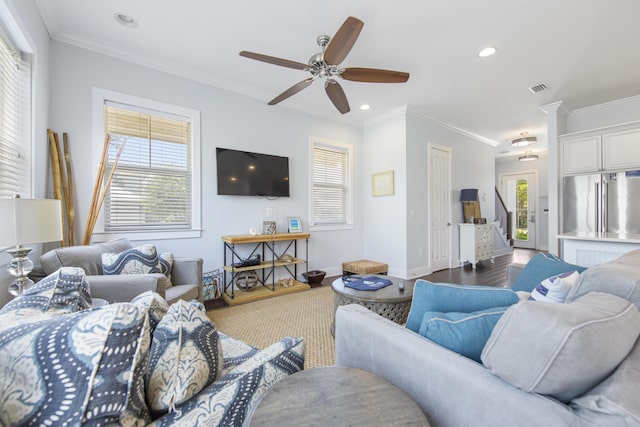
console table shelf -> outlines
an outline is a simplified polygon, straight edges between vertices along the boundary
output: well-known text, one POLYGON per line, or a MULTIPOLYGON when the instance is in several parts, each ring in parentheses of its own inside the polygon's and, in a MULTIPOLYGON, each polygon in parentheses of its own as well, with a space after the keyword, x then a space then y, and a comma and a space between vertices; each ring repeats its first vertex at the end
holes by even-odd
POLYGON ((262 273, 258 280, 260 284, 273 291, 275 290, 275 268, 283 267, 293 279, 297 281, 298 265, 304 264, 306 272, 308 268, 308 241, 311 233, 277 233, 279 234, 249 235, 228 235, 222 236, 224 247, 224 291, 226 295, 233 299, 235 295, 235 281, 239 273, 258 269, 262 273), (234 264, 256 255, 261 255, 261 263, 256 265, 240 267, 234 264), (299 258, 297 251, 297 240, 305 240, 305 258, 299 258), (244 257, 239 254, 236 245, 250 245, 254 247, 249 246, 250 251, 249 255, 244 257), (283 260, 279 259, 289 251, 293 246, 293 255, 290 260, 283 260), (286 244, 285 248, 277 250, 276 245, 277 241, 286 244), (271 284, 267 283, 271 279, 271 284))

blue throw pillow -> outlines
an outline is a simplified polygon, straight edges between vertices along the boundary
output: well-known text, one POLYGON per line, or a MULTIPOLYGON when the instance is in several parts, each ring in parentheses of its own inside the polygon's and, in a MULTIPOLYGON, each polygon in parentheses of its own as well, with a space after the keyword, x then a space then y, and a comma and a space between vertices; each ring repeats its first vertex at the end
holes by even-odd
POLYGON ((444 347, 481 363, 481 353, 499 319, 510 306, 506 306, 468 313, 460 313, 456 312, 448 313, 426 312, 419 330, 419 334, 444 347))
POLYGON ((461 285, 442 283, 433 283, 419 278, 415 284, 413 298, 406 327, 418 334, 425 312, 440 312, 444 313, 451 312, 469 313, 490 308, 508 306, 516 303, 520 300, 514 290, 508 288, 471 285, 461 285))
POLYGON ((587 268, 567 263, 551 254, 538 253, 528 262, 523 270, 518 276, 516 281, 512 288, 515 291, 521 291, 532 292, 534 288, 544 280, 552 276, 567 272, 576 271, 580 273, 587 268))

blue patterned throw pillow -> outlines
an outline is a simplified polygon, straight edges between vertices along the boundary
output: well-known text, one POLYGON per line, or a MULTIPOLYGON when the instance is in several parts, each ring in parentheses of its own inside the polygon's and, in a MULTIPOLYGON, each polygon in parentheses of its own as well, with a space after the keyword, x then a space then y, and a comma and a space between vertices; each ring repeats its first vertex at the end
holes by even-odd
POLYGON ((91 297, 89 291, 89 284, 87 283, 84 270, 76 267, 62 267, 23 292, 20 296, 7 303, 0 311, 0 329, 5 329, 26 321, 35 321, 75 312, 91 308, 91 297))
POLYGON ((129 249, 117 254, 113 253, 106 253, 102 254, 103 273, 106 275, 135 274, 161 273, 161 270, 155 245, 147 244, 135 248, 129 249))
POLYGON ((144 398, 144 387, 143 378, 146 367, 150 342, 147 314, 145 310, 127 303, 117 303, 99 309, 77 312, 42 321, 23 324, 0 332, 0 386, 2 397, 0 401, 0 425, 61 425, 64 421, 71 425, 101 425, 118 424, 124 426, 142 426, 151 421, 144 398))
POLYGON ((142 307, 149 313, 150 334, 153 335, 155 329, 161 320, 166 314, 169 308, 168 303, 158 294, 152 291, 147 291, 133 298, 130 303, 142 307))
POLYGON ((234 426, 240 426, 245 424, 266 392, 276 383, 287 376, 302 370, 304 365, 305 344, 302 338, 295 338, 287 337, 259 352, 210 385, 174 411, 155 421, 152 425, 156 427, 181 425, 188 426, 200 425, 201 420, 207 420, 207 425, 234 426))
POLYGON ((221 343, 215 326, 207 316, 200 303, 194 304, 180 300, 171 306, 156 328, 153 337, 146 381, 146 394, 150 407, 154 414, 160 414, 171 410, 192 397, 214 381, 220 374, 223 367, 221 343))

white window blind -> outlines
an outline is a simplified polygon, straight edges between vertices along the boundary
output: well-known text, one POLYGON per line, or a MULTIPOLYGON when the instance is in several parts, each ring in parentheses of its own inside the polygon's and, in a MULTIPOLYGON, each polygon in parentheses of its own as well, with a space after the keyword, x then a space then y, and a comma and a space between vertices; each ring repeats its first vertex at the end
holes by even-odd
POLYGON ((20 53, 13 49, 4 36, 0 33, 0 197, 10 197, 17 194, 27 198, 31 195, 30 175, 31 141, 30 121, 31 99, 31 71, 29 62, 22 60, 20 53))
POLYGON ((192 124, 189 118, 118 103, 106 101, 104 108, 105 132, 109 135, 111 140, 104 180, 106 181, 122 145, 124 144, 105 202, 105 231, 131 231, 176 230, 190 229, 192 225, 191 161, 192 157, 192 124))
POLYGON ((350 220, 350 190, 350 150, 345 147, 314 143, 312 150, 312 208, 311 217, 313 225, 341 225, 348 224, 350 220))

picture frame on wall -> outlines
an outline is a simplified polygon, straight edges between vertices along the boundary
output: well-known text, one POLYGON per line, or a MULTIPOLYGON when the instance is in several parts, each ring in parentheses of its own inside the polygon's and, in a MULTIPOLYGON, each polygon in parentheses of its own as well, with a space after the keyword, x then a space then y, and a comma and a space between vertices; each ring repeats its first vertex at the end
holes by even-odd
POLYGON ((394 194, 394 171, 388 171, 372 174, 371 181, 371 186, 372 196, 386 196, 394 194))
POLYGON ((302 231, 301 217, 288 217, 288 229, 289 233, 301 233, 302 231))

